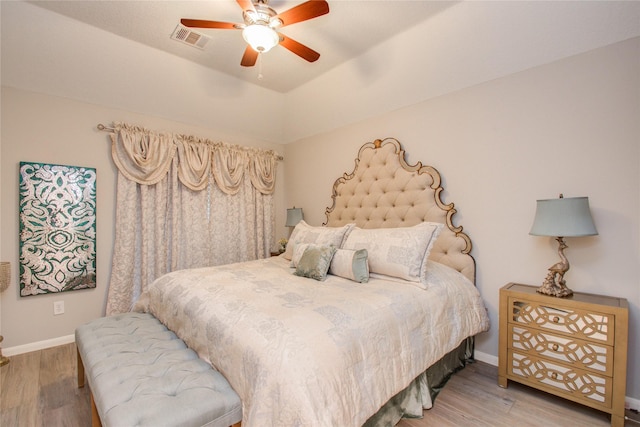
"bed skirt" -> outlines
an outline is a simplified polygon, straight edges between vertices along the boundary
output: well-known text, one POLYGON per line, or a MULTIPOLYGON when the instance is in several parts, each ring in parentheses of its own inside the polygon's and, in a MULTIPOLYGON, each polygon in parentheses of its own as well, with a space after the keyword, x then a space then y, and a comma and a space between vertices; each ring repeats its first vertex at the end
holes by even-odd
POLYGON ((448 353, 419 376, 411 382, 409 386, 390 399, 379 411, 366 421, 364 427, 388 427, 395 426, 403 418, 422 418, 424 409, 430 409, 436 397, 453 374, 462 369, 469 363, 473 363, 474 337, 470 337, 465 340, 455 349, 448 353))

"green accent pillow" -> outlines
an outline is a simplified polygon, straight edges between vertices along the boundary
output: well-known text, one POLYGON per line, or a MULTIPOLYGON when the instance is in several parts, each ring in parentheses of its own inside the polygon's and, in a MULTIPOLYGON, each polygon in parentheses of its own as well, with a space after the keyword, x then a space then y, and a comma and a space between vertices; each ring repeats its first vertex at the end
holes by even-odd
POLYGON ((310 278, 321 281, 325 280, 332 259, 336 251, 335 246, 322 246, 310 244, 305 250, 300 259, 293 274, 298 276, 310 278))

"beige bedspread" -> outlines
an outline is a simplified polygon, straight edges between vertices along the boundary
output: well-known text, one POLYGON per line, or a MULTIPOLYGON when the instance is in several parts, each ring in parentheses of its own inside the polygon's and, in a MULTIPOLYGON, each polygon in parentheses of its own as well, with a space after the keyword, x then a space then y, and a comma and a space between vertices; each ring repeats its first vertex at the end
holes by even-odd
POLYGON ((262 426, 360 426, 385 403, 419 374, 467 337, 488 329, 488 320, 484 306, 475 287, 446 267, 432 264, 430 268, 432 280, 426 291, 410 284, 372 278, 369 283, 362 284, 332 276, 322 282, 293 275, 287 260, 277 257, 232 265, 173 272, 156 280, 137 305, 140 310, 148 310, 226 377, 243 401, 243 427, 262 426))

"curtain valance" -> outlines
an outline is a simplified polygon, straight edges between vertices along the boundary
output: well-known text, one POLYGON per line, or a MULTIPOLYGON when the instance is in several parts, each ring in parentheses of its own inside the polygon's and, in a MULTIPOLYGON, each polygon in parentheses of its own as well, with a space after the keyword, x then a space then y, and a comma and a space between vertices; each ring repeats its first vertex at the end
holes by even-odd
POLYGON ((280 156, 272 150, 264 150, 217 142, 192 136, 157 132, 121 123, 114 123, 114 131, 111 135, 113 160, 119 170, 126 178, 143 185, 152 185, 157 183, 167 175, 173 161, 177 160, 178 180, 190 190, 199 191, 206 188, 211 174, 217 185, 224 193, 232 195, 239 191, 244 174, 247 173, 253 186, 262 194, 272 194, 275 188, 275 178, 277 162, 280 156))

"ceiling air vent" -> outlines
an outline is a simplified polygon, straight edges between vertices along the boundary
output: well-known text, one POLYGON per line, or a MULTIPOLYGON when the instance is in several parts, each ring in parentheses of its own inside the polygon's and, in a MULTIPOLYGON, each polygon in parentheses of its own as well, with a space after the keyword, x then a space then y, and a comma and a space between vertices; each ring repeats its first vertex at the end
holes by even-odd
POLYGON ((179 24, 178 24, 176 28, 170 38, 197 48, 203 49, 207 43, 211 40, 211 38, 203 34, 194 31, 179 24))

